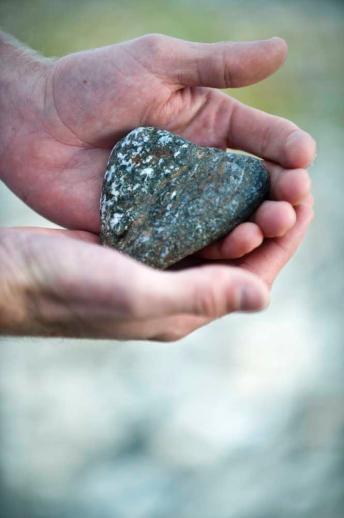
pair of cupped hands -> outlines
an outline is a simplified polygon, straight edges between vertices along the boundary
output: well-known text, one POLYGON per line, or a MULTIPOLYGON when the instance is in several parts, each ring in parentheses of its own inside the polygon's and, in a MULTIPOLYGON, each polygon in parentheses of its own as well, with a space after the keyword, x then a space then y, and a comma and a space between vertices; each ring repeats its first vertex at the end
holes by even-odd
POLYGON ((280 38, 251 42, 196 43, 154 34, 115 45, 73 54, 54 60, 47 60, 17 48, 10 51, 20 60, 19 82, 13 70, 5 112, 9 124, 2 150, 1 175, 6 184, 33 209, 66 229, 12 228, 1 230, 0 246, 2 313, 0 319, 4 333, 66 336, 176 340, 214 319, 235 311, 254 311, 266 307, 273 281, 301 243, 313 215, 309 176, 306 169, 315 157, 315 142, 310 136, 288 120, 262 112, 242 104, 218 89, 241 87, 258 82, 275 72, 284 62, 287 54, 287 44, 280 38), (168 129, 200 145, 243 150, 265 159, 271 178, 271 198, 260 206, 249 222, 243 223, 221 240, 197 253, 197 266, 173 271, 157 271, 99 243, 99 202, 103 176, 110 150, 117 140, 136 126, 154 126, 168 129))

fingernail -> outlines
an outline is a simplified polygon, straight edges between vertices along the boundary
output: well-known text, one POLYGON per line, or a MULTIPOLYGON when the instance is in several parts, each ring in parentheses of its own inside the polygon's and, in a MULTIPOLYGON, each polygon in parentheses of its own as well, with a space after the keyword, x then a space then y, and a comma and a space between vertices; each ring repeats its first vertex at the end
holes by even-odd
POLYGON ((264 308, 268 303, 268 297, 267 293, 261 288, 250 286, 246 286, 241 288, 240 293, 240 304, 239 311, 256 311, 264 308))

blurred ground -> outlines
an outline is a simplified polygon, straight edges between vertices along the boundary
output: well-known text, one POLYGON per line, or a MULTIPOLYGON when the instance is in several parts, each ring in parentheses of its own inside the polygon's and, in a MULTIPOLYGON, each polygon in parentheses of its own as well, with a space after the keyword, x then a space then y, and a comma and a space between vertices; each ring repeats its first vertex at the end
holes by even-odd
MULTIPOLYGON (((271 308, 262 315, 226 317, 176 344, 126 343, 83 341, 2 339, 0 346, 0 518, 153 518, 168 517, 195 518, 341 518, 344 507, 344 378, 343 299, 344 212, 342 208, 344 123, 343 90, 344 7, 342 2, 320 1, 173 0, 163 1, 0 0, 0 22, 3 28, 49 56, 132 38, 147 32, 161 32, 193 40, 250 39, 279 35, 287 39, 290 50, 288 62, 276 76, 261 84, 231 93, 250 104, 293 119, 316 137, 320 153, 313 169, 317 216, 306 243, 275 286, 271 308)), ((48 224, 0 185, 0 225, 48 224)))

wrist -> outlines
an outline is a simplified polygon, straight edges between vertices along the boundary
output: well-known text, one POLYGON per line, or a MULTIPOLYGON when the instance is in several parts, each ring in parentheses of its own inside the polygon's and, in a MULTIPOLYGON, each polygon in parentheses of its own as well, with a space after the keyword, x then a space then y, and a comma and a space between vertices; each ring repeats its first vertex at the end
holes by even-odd
POLYGON ((25 269, 18 264, 17 253, 21 246, 17 239, 13 239, 15 231, 14 229, 2 229, 0 232, 0 335, 21 334, 21 330, 25 330, 29 321, 28 313, 25 302, 25 294, 28 288, 28 280, 25 274, 25 269))
POLYGON ((45 79, 52 62, 40 56, 29 49, 22 46, 12 37, 0 31, 0 110, 1 116, 0 121, 0 178, 6 180, 14 166, 13 162, 17 153, 18 146, 22 146, 24 136, 33 132, 40 126, 43 112, 45 91, 45 79))
POLYGON ((44 267, 49 260, 49 254, 45 261, 43 251, 46 246, 45 238, 40 239, 40 235, 32 229, 10 228, 1 228, 0 233, 0 335, 33 336, 59 336, 69 331, 71 337, 76 332, 75 325, 74 313, 69 311, 68 304, 54 287, 57 277, 54 273, 53 264, 44 267))

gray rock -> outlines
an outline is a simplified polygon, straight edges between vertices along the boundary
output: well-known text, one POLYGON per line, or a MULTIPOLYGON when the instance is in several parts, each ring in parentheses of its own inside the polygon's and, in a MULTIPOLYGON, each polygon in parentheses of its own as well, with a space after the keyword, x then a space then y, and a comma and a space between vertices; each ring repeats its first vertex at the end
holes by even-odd
POLYGON ((249 217, 266 196, 269 189, 269 176, 261 160, 251 156, 198 146, 168 131, 150 127, 141 127, 133 130, 115 145, 111 153, 104 179, 101 203, 101 242, 114 247, 151 266, 158 268, 165 268, 220 238, 249 217))

